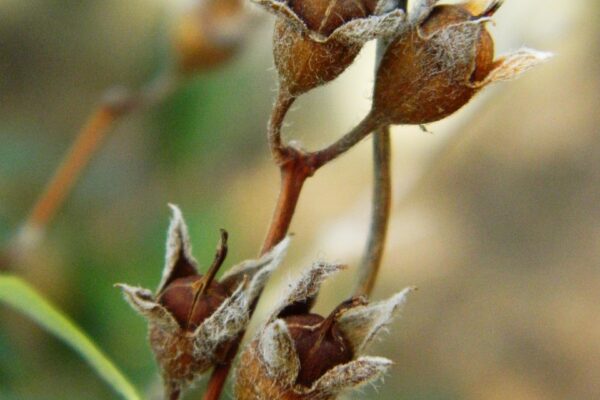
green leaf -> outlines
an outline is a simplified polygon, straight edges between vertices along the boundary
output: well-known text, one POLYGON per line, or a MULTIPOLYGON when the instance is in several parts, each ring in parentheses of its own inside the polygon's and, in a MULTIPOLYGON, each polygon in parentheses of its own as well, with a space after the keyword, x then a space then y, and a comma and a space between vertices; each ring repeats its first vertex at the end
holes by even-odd
POLYGON ((19 278, 8 275, 0 275, 0 302, 4 302, 32 319, 47 331, 63 341, 81 355, 103 380, 126 399, 131 400, 140 400, 141 398, 134 387, 117 368, 86 334, 81 331, 74 323, 39 294, 35 289, 19 278))

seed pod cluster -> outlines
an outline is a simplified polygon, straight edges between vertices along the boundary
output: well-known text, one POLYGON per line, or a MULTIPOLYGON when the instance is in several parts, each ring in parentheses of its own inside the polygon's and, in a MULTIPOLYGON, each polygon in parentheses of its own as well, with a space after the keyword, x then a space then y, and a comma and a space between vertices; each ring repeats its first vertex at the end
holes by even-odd
POLYGON ((384 374, 391 364, 387 358, 360 356, 366 346, 391 320, 405 300, 408 289, 385 301, 368 305, 363 298, 354 298, 339 305, 327 318, 310 312, 310 306, 319 289, 321 281, 342 266, 317 263, 296 282, 264 327, 242 354, 236 377, 235 391, 237 400, 265 400, 270 399, 293 400, 334 399, 343 391, 355 388, 376 380, 384 374))
POLYGON ((409 29, 397 37, 388 45, 378 69, 374 94, 373 109, 382 124, 427 124, 447 117, 465 105, 480 89, 493 82, 513 79, 526 70, 546 60, 550 55, 525 49, 494 61, 494 42, 485 25, 501 5, 501 1, 492 0, 483 8, 479 7, 480 2, 470 1, 463 4, 433 6, 425 12, 420 8, 420 16, 408 19, 414 22, 409 29))
POLYGON ((254 0, 259 4, 278 16, 273 37, 273 49, 275 64, 279 74, 280 88, 292 96, 297 96, 334 79, 344 71, 353 61, 366 41, 379 37, 387 37, 396 33, 404 21, 404 14, 402 10, 396 9, 384 13, 384 7, 388 0, 335 0, 331 1, 313 0, 254 0))
POLYGON ((219 282, 214 279, 226 256, 227 250, 227 233, 223 231, 214 262, 205 275, 199 275, 196 262, 192 256, 187 227, 178 208, 172 205, 174 215, 168 233, 166 263, 161 280, 155 295, 149 290, 122 284, 116 285, 123 290, 125 298, 134 309, 148 320, 150 344, 160 368, 165 384, 167 399, 177 395, 211 367, 223 361, 231 344, 245 328, 249 318, 249 309, 271 273, 280 262, 288 243, 287 238, 259 260, 249 260, 231 268, 219 282))

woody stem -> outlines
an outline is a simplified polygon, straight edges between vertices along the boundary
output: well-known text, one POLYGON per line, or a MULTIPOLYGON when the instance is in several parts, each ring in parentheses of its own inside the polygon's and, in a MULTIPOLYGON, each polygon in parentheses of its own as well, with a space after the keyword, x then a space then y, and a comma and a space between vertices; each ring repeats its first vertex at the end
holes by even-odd
MULTIPOLYGON (((376 116, 370 112, 356 127, 332 144, 319 151, 310 152, 288 145, 284 145, 281 136, 281 130, 285 116, 296 99, 284 92, 280 92, 274 107, 268 127, 268 140, 275 162, 279 165, 281 177, 281 187, 274 213, 269 226, 268 232, 261 248, 261 254, 268 252, 285 237, 290 227, 303 186, 307 178, 311 177, 321 167, 340 156, 350 149, 378 127, 378 122, 376 116)), ((217 400, 221 393, 240 343, 245 332, 242 332, 235 344, 231 346, 226 362, 221 365, 215 367, 208 383, 203 400, 217 400)))

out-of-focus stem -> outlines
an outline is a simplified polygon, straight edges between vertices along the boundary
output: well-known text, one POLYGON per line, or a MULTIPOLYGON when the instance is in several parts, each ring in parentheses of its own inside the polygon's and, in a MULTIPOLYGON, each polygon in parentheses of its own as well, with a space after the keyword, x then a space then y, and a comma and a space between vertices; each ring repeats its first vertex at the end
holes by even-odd
POLYGON ((47 185, 45 190, 35 203, 25 225, 42 230, 56 214, 92 156, 99 147, 101 142, 119 117, 119 113, 109 105, 103 105, 98 108, 89 118, 70 149, 47 185))
POLYGON ((389 222, 391 203, 391 150, 390 127, 386 126, 377 130, 373 136, 373 161, 374 168, 373 175, 374 183, 373 188, 372 213, 368 240, 364 255, 359 266, 359 277, 355 295, 370 296, 374 287, 381 263, 384 251, 389 222))
MULTIPOLYGON (((383 257, 389 222, 391 203, 391 149, 390 126, 384 125, 379 127, 373 136, 373 193, 370 228, 366 246, 358 271, 359 276, 354 295, 370 297, 373 290, 383 257)), ((387 47, 387 42, 380 38, 377 43, 377 48, 375 68, 376 79, 379 65, 387 47)), ((397 6, 406 6, 406 2, 399 2, 397 6)))
POLYGON ((115 90, 109 91, 102 102, 91 114, 64 157, 40 196, 35 202, 27 218, 20 228, 16 236, 5 251, 5 269, 9 269, 12 260, 19 257, 21 253, 36 245, 43 236, 45 230, 62 206, 93 156, 97 152, 107 135, 121 118, 143 107, 154 103, 163 98, 175 88, 176 79, 169 73, 164 73, 156 80, 136 92, 119 92, 115 90))

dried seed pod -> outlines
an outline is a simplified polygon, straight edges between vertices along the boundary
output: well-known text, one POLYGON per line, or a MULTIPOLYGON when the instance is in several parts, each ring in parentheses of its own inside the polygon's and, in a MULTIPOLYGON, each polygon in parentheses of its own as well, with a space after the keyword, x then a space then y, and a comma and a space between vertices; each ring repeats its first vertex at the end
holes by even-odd
POLYGON ((394 2, 389 0, 335 0, 331 1, 313 0, 256 0, 254 1, 279 16, 275 26, 273 49, 275 62, 279 75, 281 89, 286 91, 290 96, 297 96, 334 79, 351 64, 365 42, 378 37, 392 36, 400 29, 404 20, 404 11, 397 9, 389 11, 394 2))
POLYGON ((494 61, 494 41, 484 25, 500 6, 501 1, 488 1, 486 8, 477 7, 480 2, 470 1, 464 4, 433 6, 435 1, 422 1, 418 16, 409 16, 409 20, 413 23, 407 31, 393 40, 387 48, 378 70, 372 107, 383 124, 425 124, 439 120, 455 112, 467 103, 481 88, 496 81, 513 79, 526 70, 548 59, 549 54, 528 50, 522 50, 499 60, 494 61))
POLYGON ((116 285, 122 289, 126 299, 134 309, 148 319, 150 344, 160 367, 168 397, 177 395, 203 373, 224 359, 229 346, 245 328, 249 319, 249 310, 270 274, 279 264, 289 241, 287 238, 259 260, 248 260, 230 269, 219 283, 214 279, 227 254, 227 233, 223 231, 214 262, 205 275, 200 275, 197 271, 196 262, 192 256, 187 227, 178 208, 171 205, 174 215, 168 233, 166 263, 161 280, 155 295, 149 290, 121 284, 116 285))
POLYGON ((173 45, 175 49, 177 60, 177 66, 182 73, 187 74, 204 71, 218 66, 228 61, 238 52, 247 29, 242 0, 203 0, 195 4, 193 8, 182 14, 175 27, 173 38, 173 45))
POLYGON ((316 296, 321 282, 342 266, 317 263, 299 279, 251 344, 243 351, 236 376, 235 392, 238 400, 265 400, 269 399, 296 400, 322 400, 335 399, 342 391, 358 387, 375 380, 382 376, 392 363, 385 358, 359 356, 366 344, 388 323, 404 301, 408 291, 403 292, 384 302, 368 305, 363 298, 356 298, 340 304, 326 319, 307 310, 301 312, 303 303, 310 309, 308 300, 316 296))

